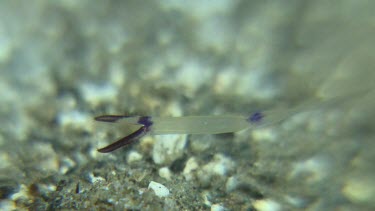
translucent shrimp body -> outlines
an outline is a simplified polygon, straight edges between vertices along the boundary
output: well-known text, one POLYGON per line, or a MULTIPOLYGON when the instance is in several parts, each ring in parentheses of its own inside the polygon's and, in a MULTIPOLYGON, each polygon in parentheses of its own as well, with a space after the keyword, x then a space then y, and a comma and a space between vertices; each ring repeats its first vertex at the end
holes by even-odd
POLYGON ((367 94, 368 90, 364 92, 354 92, 346 96, 340 96, 324 101, 313 101, 307 102, 299 106, 288 109, 273 110, 260 112, 255 112, 251 115, 247 117, 231 115, 215 116, 195 116, 173 117, 130 116, 124 115, 104 115, 96 117, 95 120, 110 123, 114 123, 121 128, 131 125, 139 125, 139 127, 136 131, 105 147, 98 150, 98 151, 103 153, 110 152, 138 140, 145 135, 150 133, 155 135, 166 134, 215 134, 237 132, 249 128, 274 124, 283 120, 297 113, 311 110, 324 108, 329 106, 346 104, 348 98, 353 98, 358 96, 358 94, 367 94))
POLYGON ((185 117, 157 117, 150 119, 153 123, 151 127, 151 133, 156 135, 161 134, 215 134, 235 132, 243 130, 249 127, 249 123, 245 117, 239 116, 187 116, 185 117))

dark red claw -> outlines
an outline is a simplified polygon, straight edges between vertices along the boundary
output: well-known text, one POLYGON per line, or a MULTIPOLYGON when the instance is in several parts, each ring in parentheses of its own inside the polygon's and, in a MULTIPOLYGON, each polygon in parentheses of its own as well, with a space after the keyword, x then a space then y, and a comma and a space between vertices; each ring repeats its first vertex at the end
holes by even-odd
POLYGON ((104 147, 97 150, 102 153, 106 153, 111 152, 122 147, 130 144, 136 141, 137 141, 147 133, 147 127, 143 126, 134 132, 129 135, 124 137, 113 143, 105 147, 104 147))
POLYGON ((130 116, 124 115, 100 115, 102 116, 98 116, 94 118, 96 121, 107 122, 115 122, 119 120, 120 119, 125 118, 130 116))

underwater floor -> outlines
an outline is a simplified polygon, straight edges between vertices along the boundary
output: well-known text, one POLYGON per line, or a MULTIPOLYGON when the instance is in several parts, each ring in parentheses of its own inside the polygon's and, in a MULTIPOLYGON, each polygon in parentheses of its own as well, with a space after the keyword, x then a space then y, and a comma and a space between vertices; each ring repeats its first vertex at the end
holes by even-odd
POLYGON ((248 1, 244 0, 192 1, 165 0, 151 1, 49 1, 37 0, 31 5, 21 1, 1 1, 0 9, 0 210, 253 210, 266 211, 297 210, 375 210, 375 109, 375 48, 373 16, 375 1, 332 0, 303 1, 293 0, 271 1, 248 1), (126 121, 98 122, 93 118, 104 114, 152 117, 154 125, 138 118, 126 121), (133 133, 138 131, 129 145, 108 153, 100 153, 99 149, 133 133), (222 117, 228 115, 247 117, 254 113, 258 114, 248 127, 241 122, 222 117), (213 117, 208 122, 167 117, 192 116, 213 117), (209 134, 173 134, 173 131, 203 131, 209 134), (128 124, 138 120, 143 124, 128 124), (213 130, 226 133, 211 134, 213 130), (151 134, 159 131, 162 135, 151 134))

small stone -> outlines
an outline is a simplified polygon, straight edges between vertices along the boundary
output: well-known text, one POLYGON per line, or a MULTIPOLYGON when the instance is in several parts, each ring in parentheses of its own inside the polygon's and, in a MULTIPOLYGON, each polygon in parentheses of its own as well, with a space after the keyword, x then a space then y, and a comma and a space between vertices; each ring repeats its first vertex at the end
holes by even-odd
POLYGON ((253 204, 254 208, 256 208, 256 210, 263 211, 277 211, 281 210, 281 205, 278 203, 270 199, 264 199, 260 200, 256 200, 253 204))
POLYGON ((307 182, 316 182, 320 181, 326 177, 330 167, 329 163, 329 159, 328 159, 323 156, 321 156, 317 155, 306 160, 300 161, 294 164, 293 168, 290 172, 290 176, 293 178, 302 175, 308 175, 307 180, 307 182))
POLYGON ((251 133, 252 139, 256 141, 260 141, 265 142, 263 141, 273 142, 277 141, 277 135, 274 129, 273 131, 272 128, 258 128, 260 129, 253 130, 251 133))
POLYGON ((207 164, 197 171, 197 176, 202 185, 208 185, 211 183, 211 179, 215 176, 219 176, 225 178, 228 173, 229 172, 233 171, 234 167, 234 162, 230 159, 220 154, 216 154, 213 160, 207 164))
POLYGON ((212 205, 210 210, 213 211, 223 211, 227 209, 219 204, 214 204, 212 205))
POLYGON ((214 140, 212 135, 192 135, 190 141, 189 146, 192 151, 196 153, 201 153, 205 151, 210 149, 215 143, 218 140, 214 140))
POLYGON ((15 201, 21 199, 28 199, 29 197, 29 190, 27 186, 23 184, 22 183, 19 187, 18 191, 11 195, 10 198, 15 201))
POLYGON ((10 160, 11 158, 9 154, 10 153, 2 152, 0 154, 0 161, 1 159, 0 165, 0 169, 4 169, 10 167, 11 167, 12 164, 10 160))
POLYGON ((97 182, 100 182, 105 181, 105 178, 99 176, 97 177, 93 175, 95 174, 91 173, 89 175, 90 182, 93 184, 97 182))
POLYGON ((220 154, 216 154, 214 157, 213 161, 212 161, 206 165, 204 167, 205 170, 217 175, 224 176, 230 171, 234 168, 234 164, 232 160, 220 154))
POLYGON ((186 142, 186 135, 160 135, 155 137, 155 143, 153 149, 152 155, 153 161, 157 164, 164 164, 168 165, 172 163, 174 161, 182 156, 185 148, 186 142))
POLYGON ((172 173, 171 172, 168 167, 163 167, 159 169, 159 176, 167 180, 171 180, 172 173))
POLYGON ((170 193, 168 189, 168 188, 161 184, 153 181, 151 181, 148 187, 148 189, 152 189, 158 197, 167 197, 170 193))
POLYGON ((40 170, 57 172, 59 169, 59 159, 51 144, 47 143, 43 143, 39 142, 41 143, 35 144, 32 147, 33 152, 36 152, 34 156, 36 157, 34 158, 39 160, 39 163, 38 168, 40 168, 40 170))
POLYGON ((177 86, 182 86, 186 96, 193 97, 198 90, 202 86, 208 81, 211 76, 212 71, 208 71, 209 67, 211 66, 205 64, 199 60, 193 59, 187 59, 181 66, 176 75, 176 79, 175 80, 177 84, 177 86), (202 71, 202 69, 208 70, 206 71, 202 71))
POLYGON ((116 98, 118 93, 118 89, 113 85, 109 83, 103 84, 97 84, 86 82, 81 84, 80 89, 80 93, 84 99, 84 100, 90 104, 94 107, 100 104, 101 103, 106 103, 104 102, 112 103, 116 101, 116 98))
POLYGON ((238 178, 233 176, 231 177, 229 177, 225 185, 226 191, 227 192, 231 192, 233 191, 238 187, 239 183, 238 178))
POLYGON ((91 122, 92 122, 92 117, 88 114, 87 113, 76 110, 70 110, 68 111, 63 111, 58 113, 57 120, 58 124, 63 127, 67 127, 68 126, 79 129, 86 129, 87 125, 91 122))
POLYGON ((11 200, 1 200, 0 203, 0 210, 18 210, 16 204, 16 202, 11 200))
POLYGON ((373 178, 363 178, 361 179, 357 178, 355 179, 353 178, 348 180, 342 190, 343 195, 351 201, 355 203, 373 203, 373 198, 375 194, 375 184, 373 178))
POLYGON ((183 171, 183 174, 186 180, 189 181, 193 179, 194 177, 193 172, 194 174, 194 171, 198 169, 199 166, 195 158, 196 157, 191 157, 191 159, 190 157, 186 163, 185 167, 183 171))
POLYGON ((75 161, 68 157, 65 157, 61 159, 60 164, 59 171, 61 174, 65 174, 74 167, 76 166, 76 165, 75 161))
POLYGON ((132 151, 128 154, 127 158, 127 161, 128 163, 132 163, 142 160, 143 157, 142 154, 141 154, 136 151, 132 151))

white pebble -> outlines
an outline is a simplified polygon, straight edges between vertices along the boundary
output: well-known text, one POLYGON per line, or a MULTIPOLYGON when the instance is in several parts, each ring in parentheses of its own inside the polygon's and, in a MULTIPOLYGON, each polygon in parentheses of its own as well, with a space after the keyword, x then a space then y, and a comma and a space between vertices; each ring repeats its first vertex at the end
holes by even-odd
POLYGON ((236 78, 238 78, 238 74, 239 74, 235 69, 234 67, 227 67, 227 68, 221 71, 216 74, 216 80, 214 81, 213 88, 215 93, 223 95, 225 94, 229 94, 230 93, 232 89, 231 88, 235 85, 236 81, 236 78))
POLYGON ((71 159, 68 157, 63 157, 60 162, 59 171, 61 174, 65 174, 76 165, 75 161, 71 159))
POLYGON ((213 160, 201 168, 201 169, 197 170, 197 176, 202 185, 208 185, 212 182, 211 181, 214 176, 226 177, 226 175, 234 169, 234 162, 229 158, 225 157, 225 156, 220 154, 216 154, 213 160))
POLYGON ((19 189, 18 192, 15 193, 11 195, 10 199, 12 199, 14 201, 22 199, 28 199, 29 195, 29 189, 26 185, 22 184, 21 184, 19 189))
POLYGON ((216 175, 225 176, 228 172, 233 170, 234 166, 234 165, 233 161, 229 158, 225 157, 225 156, 220 154, 216 154, 214 157, 213 161, 204 166, 204 169, 216 175))
POLYGON ((136 151, 132 151, 128 154, 127 158, 127 162, 129 163, 133 163, 137 161, 139 161, 143 158, 142 154, 141 154, 136 151))
POLYGON ((148 187, 148 189, 152 189, 158 197, 167 197, 170 193, 168 189, 168 188, 161 184, 153 181, 151 181, 148 187))
POLYGON ((106 180, 102 177, 99 176, 97 177, 93 175, 95 174, 91 173, 88 175, 91 183, 93 184, 97 182, 102 182, 106 180))
POLYGON ((113 85, 108 83, 109 84, 102 84, 86 83, 82 83, 81 87, 80 88, 80 92, 85 101, 89 103, 93 106, 97 106, 100 103, 106 102, 110 102, 112 103, 117 100, 116 99, 118 93, 118 89, 113 85))
POLYGON ((0 209, 3 210, 17 210, 16 202, 11 200, 3 199, 0 202, 0 209))
POLYGON ((343 195, 352 202, 357 203, 373 203, 373 197, 375 194, 375 183, 373 178, 369 178, 363 177, 365 178, 351 178, 347 181, 346 181, 344 186, 342 190, 343 195))
POLYGON ((0 154, 0 161, 1 159, 0 165, 0 169, 10 168, 12 167, 11 156, 10 157, 9 152, 3 152, 1 153, 0 154))
POLYGON ((306 160, 300 161, 294 164, 293 168, 290 172, 290 176, 293 178, 302 175, 308 175, 307 180, 307 182, 316 182, 320 181, 326 177, 327 176, 327 172, 329 172, 330 167, 329 163, 329 159, 328 159, 323 156, 321 156, 317 155, 306 160))
POLYGON ((222 211, 226 210, 225 207, 224 207, 219 204, 214 204, 212 205, 210 210, 213 211, 222 211))
POLYGON ((38 165, 39 163, 38 168, 39 168, 44 171, 52 171, 57 172, 59 169, 60 161, 59 163, 59 158, 54 150, 52 146, 52 144, 46 143, 39 143, 33 145, 31 150, 38 153, 35 154, 39 160, 38 165))
POLYGON ((251 133, 252 138, 256 141, 260 141, 264 142, 265 141, 269 142, 273 142, 277 141, 277 135, 275 131, 271 128, 260 128, 253 130, 251 133))
POLYGON ((225 185, 226 191, 227 192, 231 192, 233 191, 238 187, 239 183, 238 179, 236 177, 232 176, 233 177, 229 177, 225 185))
POLYGON ((268 199, 263 199, 265 200, 256 200, 253 204, 254 208, 256 208, 256 210, 263 211, 277 211, 281 210, 281 205, 278 203, 272 200, 268 199))
POLYGON ((167 164, 167 165, 171 163, 182 156, 183 154, 186 143, 186 135, 158 135, 160 136, 155 136, 155 143, 153 147, 152 157, 154 162, 157 164, 167 164))
POLYGON ((201 86, 206 84, 209 80, 211 76, 212 71, 209 71, 210 67, 202 62, 198 60, 192 59, 187 59, 181 66, 178 70, 175 80, 178 86, 182 86, 184 91, 187 96, 194 96, 195 92, 198 91, 201 86), (204 71, 201 70, 206 70, 204 71))
POLYGON ((67 111, 63 111, 58 113, 57 120, 58 124, 63 127, 68 126, 70 126, 76 128, 84 128, 91 120, 92 122, 92 117, 87 114, 87 113, 76 110, 71 110, 67 111))
POLYGON ((193 179, 193 175, 194 175, 193 173, 197 170, 199 166, 195 158, 193 157, 191 157, 191 159, 190 157, 186 163, 185 167, 183 171, 183 174, 186 180, 189 181, 193 179))
POLYGON ((163 167, 159 169, 159 176, 167 180, 171 180, 172 173, 171 172, 168 167, 163 167))

